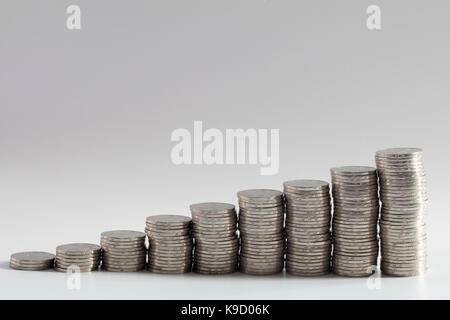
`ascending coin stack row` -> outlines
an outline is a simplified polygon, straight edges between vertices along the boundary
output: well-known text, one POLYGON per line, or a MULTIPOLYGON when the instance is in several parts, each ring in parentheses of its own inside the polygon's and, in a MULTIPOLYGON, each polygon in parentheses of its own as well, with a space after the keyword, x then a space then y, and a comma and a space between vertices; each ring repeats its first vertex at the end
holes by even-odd
POLYGON ((427 204, 428 200, 426 188, 426 181, 422 157, 422 150, 417 148, 396 148, 377 151, 375 156, 380 179, 380 194, 382 205, 380 225, 381 251, 381 268, 383 273, 398 276, 411 276, 423 274, 427 268, 426 237, 427 239, 426 228, 427 204))
POLYGON ((331 264, 331 234, 330 230, 331 214, 331 201, 329 184, 325 181, 315 180, 294 180, 283 183, 286 206, 286 218, 285 227, 287 247, 286 258, 286 271, 291 274, 302 276, 316 276, 326 274, 329 272, 331 264))
POLYGON ((117 230, 113 231, 109 231, 101 233, 102 263, 102 268, 107 271, 124 272, 132 272, 139 271, 145 268, 146 260, 145 233, 136 231, 122 230, 117 230))
POLYGON ((87 243, 73 243, 69 244, 61 245, 56 248, 56 253, 55 270, 63 272, 70 270, 74 272, 88 272, 98 270, 101 258, 101 248, 99 245, 87 243))
POLYGON ((240 269, 243 273, 258 275, 264 275, 277 273, 282 271, 284 267, 285 241, 284 234, 284 200, 283 193, 277 190, 261 189, 252 189, 238 192, 239 208, 240 256, 240 269))
POLYGON ((234 205, 225 203, 212 203, 200 203, 191 205, 190 208, 192 216, 195 246, 194 251, 194 264, 193 271, 205 274, 223 274, 235 272, 237 268, 238 256, 237 216, 234 205))
POLYGON ((331 168, 333 203, 334 207, 332 227, 333 247, 333 259, 332 263, 334 272, 343 276, 369 276, 373 271, 377 264, 378 253, 379 249, 377 232, 378 228, 379 207, 378 188, 378 181, 376 169, 371 167, 357 166, 346 166, 348 167, 331 168))
POLYGON ((178 274, 190 272, 192 267, 192 259, 193 243, 191 225, 192 225, 190 217, 179 215, 157 215, 147 217, 145 230, 149 239, 148 262, 148 270, 152 272, 166 274, 178 274))

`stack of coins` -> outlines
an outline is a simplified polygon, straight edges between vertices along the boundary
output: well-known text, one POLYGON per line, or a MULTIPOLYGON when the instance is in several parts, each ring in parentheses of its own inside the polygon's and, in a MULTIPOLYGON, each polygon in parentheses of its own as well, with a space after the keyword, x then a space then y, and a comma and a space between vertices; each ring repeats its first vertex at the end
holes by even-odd
POLYGON ((190 217, 179 215, 155 215, 147 217, 145 230, 149 239, 148 264, 148 270, 152 272, 166 274, 179 274, 191 271, 192 263, 193 242, 191 228, 192 223, 190 217))
POLYGON ((329 272, 331 264, 331 234, 330 230, 331 214, 331 201, 329 184, 325 181, 315 180, 291 180, 283 183, 284 189, 284 195, 286 202, 286 223, 285 227, 287 247, 286 258, 286 271, 290 274, 302 276, 315 276, 327 274, 329 272))
POLYGON ((44 252, 32 251, 30 252, 20 252, 12 254, 10 258, 10 267, 14 269, 33 271, 42 270, 53 268, 55 257, 55 255, 50 253, 44 252))
POLYGON ((427 201, 426 181, 422 157, 422 150, 417 148, 395 148, 376 152, 376 163, 380 179, 380 196, 382 204, 380 226, 381 250, 381 268, 383 273, 395 276, 412 276, 424 274, 427 268, 426 240, 427 236, 426 231, 427 201))
POLYGON ((372 274, 377 264, 378 252, 378 228, 379 206, 377 173, 375 168, 362 166, 347 166, 349 167, 331 168, 333 202, 334 210, 332 226, 333 248, 333 269, 336 274, 344 276, 367 276, 372 274))
POLYGON ((211 203, 201 203, 190 205, 191 214, 192 214, 194 238, 195 243, 194 252, 194 271, 199 273, 208 274, 223 274, 235 272, 237 268, 238 258, 237 216, 235 206, 231 204, 210 202, 211 203))
POLYGON ((263 275, 274 274, 282 271, 284 267, 285 239, 284 236, 284 202, 283 193, 277 190, 261 189, 239 191, 237 194, 239 201, 239 222, 240 242, 241 246, 240 253, 240 270, 245 273, 256 275, 263 275))
POLYGON ((113 231, 109 231, 101 233, 102 261, 102 268, 107 271, 124 272, 130 272, 139 271, 145 268, 146 258, 145 233, 136 231, 122 230, 117 230, 113 231))
POLYGON ((99 245, 87 243, 73 243, 57 246, 56 251, 55 270, 63 272, 70 271, 88 272, 98 270, 101 258, 101 248, 99 245))

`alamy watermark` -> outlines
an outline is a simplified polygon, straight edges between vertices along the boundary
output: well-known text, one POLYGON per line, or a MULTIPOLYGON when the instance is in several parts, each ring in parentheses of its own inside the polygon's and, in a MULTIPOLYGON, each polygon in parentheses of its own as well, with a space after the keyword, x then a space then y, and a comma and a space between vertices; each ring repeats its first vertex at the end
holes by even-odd
POLYGON ((67 274, 66 281, 66 288, 69 290, 80 290, 81 286, 81 278, 80 267, 77 265, 71 265, 67 268, 66 273, 67 274))
POLYGON ((381 273, 379 269, 376 265, 372 265, 367 268, 367 274, 371 274, 366 280, 366 285, 367 289, 372 290, 380 290, 381 288, 381 273))
POLYGON ((366 13, 368 16, 366 22, 366 26, 368 30, 381 30, 381 8, 377 5, 371 5, 366 8, 366 13))
POLYGON ((246 164, 251 165, 260 165, 260 175, 273 175, 278 173, 279 167, 279 129, 225 129, 224 132, 215 128, 209 128, 204 130, 202 121, 194 121, 193 132, 185 128, 179 128, 174 130, 171 135, 171 141, 176 142, 171 151, 171 160, 176 165, 189 165, 193 164, 200 165, 242 165, 246 164))
POLYGON ((66 12, 69 15, 66 20, 66 26, 68 30, 80 30, 81 28, 81 8, 77 5, 71 5, 67 7, 66 12))

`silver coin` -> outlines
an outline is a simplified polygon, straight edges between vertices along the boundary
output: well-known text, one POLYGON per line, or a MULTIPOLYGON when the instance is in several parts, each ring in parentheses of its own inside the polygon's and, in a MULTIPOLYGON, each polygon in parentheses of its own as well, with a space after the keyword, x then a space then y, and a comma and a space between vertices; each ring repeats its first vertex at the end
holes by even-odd
POLYGON ((191 268, 189 267, 183 268, 185 269, 173 270, 161 270, 157 268, 155 268, 151 267, 153 268, 148 268, 148 272, 149 271, 153 273, 164 274, 180 274, 187 273, 191 272, 191 268))
POLYGON ((129 259, 145 257, 147 253, 145 252, 147 251, 141 251, 143 252, 129 253, 107 253, 103 254, 102 259, 129 259))
POLYGON ((98 269, 98 268, 100 264, 99 263, 93 264, 87 264, 75 263, 65 264, 57 262, 56 262, 54 266, 55 269, 64 270, 66 270, 74 268, 80 269, 80 271, 85 270, 91 270, 98 269))
POLYGON ((257 268, 253 268, 240 265, 239 270, 243 273, 251 275, 261 275, 259 276, 265 275, 269 275, 276 274, 281 272, 283 268, 282 266, 271 269, 265 269, 267 270, 257 268))
POLYGON ((380 150, 376 152, 376 157, 392 158, 394 159, 405 158, 420 157, 422 154, 423 150, 419 148, 401 147, 403 148, 391 148, 380 150))
POLYGON ((62 257, 58 257, 57 255, 55 262, 56 263, 64 263, 68 264, 81 263, 92 263, 94 264, 99 262, 100 261, 100 257, 94 258, 86 257, 88 258, 77 258, 77 259, 62 257))
POLYGON ((53 268, 53 265, 51 264, 37 265, 32 266, 28 265, 17 264, 12 262, 11 261, 9 265, 10 267, 10 268, 19 270, 28 271, 36 271, 45 270, 53 268))
POLYGON ((281 191, 269 189, 250 189, 248 190, 241 191, 237 193, 238 198, 246 201, 253 202, 272 200, 280 199, 283 195, 281 191))
POLYGON ((114 267, 112 266, 104 267, 104 270, 110 272, 136 272, 141 271, 145 269, 145 265, 141 265, 143 266, 128 267, 126 266, 114 267))
POLYGON ((12 259, 10 259, 10 266, 13 265, 13 266, 31 268, 35 268, 40 270, 53 267, 54 261, 40 262, 27 262, 19 261, 12 259))
POLYGON ((186 225, 158 225, 152 224, 147 222, 146 225, 145 230, 148 234, 148 232, 159 233, 157 232, 166 233, 171 233, 184 232, 189 231, 192 224, 192 222, 186 225))
POLYGON ((376 172, 376 168, 367 166, 344 166, 340 167, 335 167, 330 169, 333 174, 344 175, 368 175, 375 174, 376 172))
POLYGON ((119 261, 113 260, 115 261, 106 260, 104 261, 102 261, 102 266, 109 267, 130 267, 128 268, 135 267, 140 267, 140 266, 144 267, 146 262, 146 260, 132 261, 119 261))
POLYGON ((231 204, 226 203, 212 202, 206 202, 204 203, 199 203, 190 205, 190 208, 191 212, 201 213, 205 213, 207 214, 212 212, 215 213, 223 213, 234 212, 235 210, 235 206, 231 204))
POLYGON ((236 272, 237 269, 235 268, 221 269, 202 269, 198 267, 194 267, 193 271, 200 274, 209 275, 216 275, 227 274, 236 272))
POLYGON ((283 187, 286 188, 290 188, 296 190, 298 189, 303 190, 317 190, 328 189, 330 184, 326 181, 319 180, 305 179, 299 179, 297 180, 290 180, 283 183, 283 187))
POLYGON ((323 270, 308 270, 302 271, 304 270, 298 270, 294 268, 286 266, 286 272, 291 275, 293 276, 310 277, 319 276, 323 276, 329 274, 329 269, 323 270))
POLYGON ((125 230, 113 230, 115 231, 110 231, 102 232, 101 235, 102 238, 114 240, 119 241, 134 240, 141 239, 145 239, 145 233, 137 231, 125 230))
POLYGON ((72 255, 81 254, 90 254, 100 252, 101 247, 99 245, 87 243, 71 243, 69 244, 61 245, 56 248, 56 252, 59 253, 63 253, 67 255, 69 255, 74 254, 72 255))
POLYGON ((270 216, 268 217, 282 215, 284 212, 284 205, 280 205, 268 207, 240 207, 239 210, 239 216, 245 215, 248 216, 253 216, 257 217, 262 216, 270 216))
POLYGON ((164 274, 178 274, 182 273, 191 272, 192 271, 192 267, 191 263, 186 265, 172 266, 163 267, 159 266, 147 265, 147 270, 151 272, 159 273, 164 274))
MULTIPOLYGON (((94 268, 79 268, 77 271, 85 273, 88 272, 96 271, 98 270, 98 266, 94 268)), ((68 269, 66 268, 60 268, 55 266, 54 270, 60 272, 67 272, 68 269)))
POLYGON ((140 239, 135 241, 112 241, 104 239, 101 239, 100 244, 101 246, 116 247, 127 247, 131 248, 136 247, 140 247, 145 246, 145 238, 140 239))
POLYGON ((226 237, 230 236, 235 235, 237 231, 237 228, 238 227, 234 226, 230 228, 225 227, 221 228, 210 228, 194 227, 193 229, 194 233, 194 237, 199 234, 203 234, 205 235, 210 234, 218 236, 226 236, 226 237))
POLYGON ((161 215, 158 215, 148 216, 145 221, 149 224, 157 226, 188 226, 191 222, 191 218, 187 216, 179 215, 172 215, 165 214, 161 215))

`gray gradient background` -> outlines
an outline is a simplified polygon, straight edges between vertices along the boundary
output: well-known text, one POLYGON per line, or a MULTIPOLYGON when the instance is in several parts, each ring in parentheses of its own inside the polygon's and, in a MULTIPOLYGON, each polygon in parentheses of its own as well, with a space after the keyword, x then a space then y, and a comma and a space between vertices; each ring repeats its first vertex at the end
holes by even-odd
POLYGON ((35 1, 5 0, 0 2, 0 221, 0 298, 374 298, 449 298, 448 201, 449 153, 446 141, 449 135, 450 5, 447 1, 284 1, 280 0, 80 1, 35 1), (65 290, 65 275, 51 272, 35 273, 8 270, 6 262, 12 252, 33 249, 53 251, 56 245, 68 242, 98 242, 101 231, 120 228, 143 230, 146 215, 164 213, 189 214, 188 204, 202 201, 236 202, 236 192, 241 189, 266 187, 280 189, 284 180, 296 178, 329 179, 329 167, 343 165, 374 165, 375 150, 395 146, 422 146, 428 176, 430 200, 429 233, 429 273, 423 278, 382 278, 381 290, 368 290, 364 279, 348 279, 331 276, 317 279, 294 278, 284 275, 264 278, 240 275, 208 277, 193 274, 180 277, 148 274, 121 274, 99 273, 83 276, 81 291, 65 290), (259 166, 174 166, 170 159, 170 133, 180 126, 192 130, 194 120, 202 120, 205 128, 280 128, 280 170, 276 176, 259 176, 259 166), (365 24, 368 4, 379 4, 382 10, 382 31, 367 31, 365 24), (66 6, 77 3, 82 8, 82 31, 66 30, 66 6))

